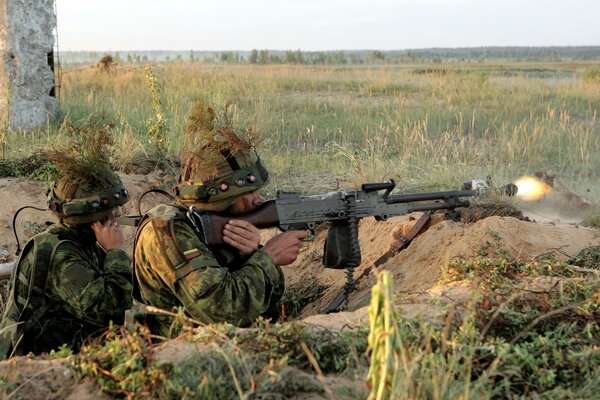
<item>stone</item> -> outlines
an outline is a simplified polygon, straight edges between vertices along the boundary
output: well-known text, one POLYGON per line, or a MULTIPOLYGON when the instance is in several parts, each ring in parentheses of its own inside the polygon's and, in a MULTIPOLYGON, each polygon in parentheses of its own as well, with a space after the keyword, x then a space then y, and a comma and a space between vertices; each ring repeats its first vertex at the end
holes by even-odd
POLYGON ((53 0, 0 0, 0 124, 8 124, 11 128, 26 131, 40 127, 46 124, 57 116, 59 109, 58 99, 50 95, 55 85, 55 75, 49 63, 54 45, 54 30, 56 26, 56 18, 53 0))

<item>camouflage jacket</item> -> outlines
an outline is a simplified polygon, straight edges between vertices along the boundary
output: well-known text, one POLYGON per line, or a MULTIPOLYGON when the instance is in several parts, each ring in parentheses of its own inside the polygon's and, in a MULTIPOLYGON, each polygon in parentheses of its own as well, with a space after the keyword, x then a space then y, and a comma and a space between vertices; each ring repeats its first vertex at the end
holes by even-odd
POLYGON ((131 274, 130 259, 124 251, 116 249, 105 252, 97 243, 93 232, 89 227, 75 230, 58 224, 33 237, 24 248, 11 278, 9 300, 0 325, 0 359, 10 355, 47 352, 65 344, 77 352, 83 340, 91 334, 109 326, 110 321, 119 324, 123 323, 124 311, 131 307, 131 274))
MULTIPOLYGON (((201 323, 228 322, 241 326, 248 325, 260 315, 274 316, 284 289, 284 279, 282 271, 267 254, 259 250, 247 258, 242 259, 230 248, 210 249, 203 243, 187 220, 184 207, 173 205, 159 205, 148 212, 147 217, 138 230, 134 252, 134 298, 141 303, 171 311, 181 306, 186 315, 201 323)), ((146 321, 153 332, 167 337, 177 333, 171 330, 173 320, 165 316, 148 315, 146 321)))

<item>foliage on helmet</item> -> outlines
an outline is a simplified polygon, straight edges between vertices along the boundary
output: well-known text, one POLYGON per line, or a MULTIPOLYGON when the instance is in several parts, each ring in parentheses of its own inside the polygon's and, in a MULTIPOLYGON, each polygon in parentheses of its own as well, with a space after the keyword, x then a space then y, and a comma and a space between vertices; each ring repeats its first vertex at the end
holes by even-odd
POLYGON ((227 104, 218 112, 207 103, 197 102, 188 117, 185 132, 185 139, 181 156, 182 164, 181 174, 178 183, 174 188, 174 192, 182 204, 204 203, 205 208, 224 209, 238 197, 264 186, 268 178, 268 172, 262 164, 255 150, 258 134, 251 128, 239 128, 234 126, 232 106, 227 104))
POLYGON ((112 139, 107 131, 102 129, 91 129, 77 137, 70 145, 49 152, 49 159, 59 168, 59 177, 48 190, 48 207, 62 222, 70 225, 88 223, 103 220, 109 213, 114 208, 124 204, 129 200, 129 194, 116 173, 111 169, 109 161, 113 143, 112 139))

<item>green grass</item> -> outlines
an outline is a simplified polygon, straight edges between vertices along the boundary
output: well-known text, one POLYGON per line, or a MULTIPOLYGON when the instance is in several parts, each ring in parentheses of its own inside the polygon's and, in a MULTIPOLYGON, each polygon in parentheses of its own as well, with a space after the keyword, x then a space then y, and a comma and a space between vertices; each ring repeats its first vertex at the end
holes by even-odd
MULTIPOLYGON (((285 398, 289 394, 314 391, 322 394, 326 389, 313 377, 308 375, 314 372, 308 354, 315 359, 324 374, 334 373, 345 376, 351 381, 360 380, 366 370, 367 360, 365 355, 367 334, 365 329, 338 333, 312 329, 297 323, 275 324, 260 321, 254 329, 240 330, 230 325, 215 325, 198 328, 178 339, 189 344, 180 348, 191 354, 186 357, 177 357, 179 361, 163 357, 156 358, 155 354, 161 347, 159 343, 153 343, 146 328, 138 326, 135 332, 112 328, 101 338, 84 347, 80 353, 69 357, 71 364, 80 377, 87 376, 96 381, 102 390, 114 396, 133 398, 180 398, 203 399, 268 398, 285 398)), ((339 390, 359 391, 362 385, 355 387, 346 387, 339 390)))
POLYGON ((406 319, 397 308, 390 272, 383 272, 373 290, 369 313, 371 324, 369 339, 371 362, 368 381, 372 388, 369 399, 403 398, 408 399, 509 399, 533 398, 552 399, 597 398, 600 394, 600 340, 600 311, 597 300, 600 293, 599 248, 590 248, 568 262, 562 262, 548 256, 528 261, 520 261, 496 251, 491 252, 489 257, 469 265, 457 259, 451 266, 444 279, 468 282, 471 288, 470 299, 462 302, 454 300, 448 303, 445 323, 406 319))

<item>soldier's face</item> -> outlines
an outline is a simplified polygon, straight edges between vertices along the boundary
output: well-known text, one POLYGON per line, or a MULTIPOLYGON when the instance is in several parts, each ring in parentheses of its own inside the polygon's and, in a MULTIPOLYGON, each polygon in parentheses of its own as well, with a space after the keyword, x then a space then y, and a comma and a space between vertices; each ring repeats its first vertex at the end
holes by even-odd
POLYGON ((253 210, 264 201, 263 197, 256 191, 252 191, 240 197, 235 200, 231 207, 232 215, 241 214, 249 212, 253 210))

